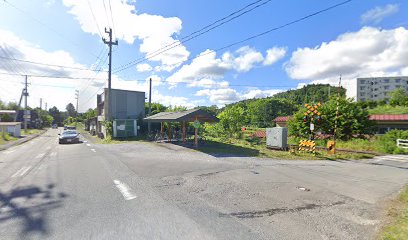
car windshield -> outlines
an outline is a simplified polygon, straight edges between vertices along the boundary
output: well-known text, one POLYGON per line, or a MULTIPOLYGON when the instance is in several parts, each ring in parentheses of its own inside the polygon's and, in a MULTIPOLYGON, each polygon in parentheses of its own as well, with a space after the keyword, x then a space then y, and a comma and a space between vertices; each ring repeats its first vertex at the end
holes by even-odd
POLYGON ((65 135, 69 135, 76 134, 78 133, 75 131, 65 131, 61 134, 65 135))

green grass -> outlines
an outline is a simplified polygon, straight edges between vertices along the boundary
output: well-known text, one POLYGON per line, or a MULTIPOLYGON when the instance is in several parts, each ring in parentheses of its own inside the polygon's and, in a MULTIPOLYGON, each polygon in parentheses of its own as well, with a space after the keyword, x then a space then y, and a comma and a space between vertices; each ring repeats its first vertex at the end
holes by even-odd
POLYGON ((382 106, 379 106, 375 108, 371 109, 368 110, 370 114, 408 114, 408 107, 400 106, 395 106, 386 105, 382 106))
POLYGON ((393 202, 388 214, 392 219, 389 225, 385 226, 380 233, 379 239, 386 240, 393 240, 408 239, 408 186, 406 186, 401 193, 398 198, 398 199, 393 202))
POLYGON ((39 133, 41 130, 37 129, 27 129, 27 131, 23 129, 21 132, 22 135, 27 135, 39 133))
POLYGON ((356 159, 369 158, 374 157, 370 154, 348 153, 338 153, 334 155, 329 155, 324 151, 318 151, 316 155, 297 151, 294 154, 288 151, 284 151, 268 149, 264 141, 256 142, 251 142, 247 140, 241 139, 229 139, 211 138, 205 142, 207 143, 202 145, 196 150, 209 154, 220 155, 229 155, 244 156, 279 159, 304 160, 319 160, 326 159, 330 160, 343 159, 356 159))
POLYGON ((9 142, 17 140, 19 138, 12 137, 14 136, 11 136, 7 133, 6 132, 3 138, 2 133, 0 133, 0 145, 3 144, 5 144, 9 142))

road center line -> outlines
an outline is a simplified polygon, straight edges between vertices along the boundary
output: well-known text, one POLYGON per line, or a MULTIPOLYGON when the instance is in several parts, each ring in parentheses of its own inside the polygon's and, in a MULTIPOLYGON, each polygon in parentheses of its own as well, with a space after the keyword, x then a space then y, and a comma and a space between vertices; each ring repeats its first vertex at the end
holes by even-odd
POLYGON ((10 177, 13 178, 18 176, 22 176, 32 167, 30 166, 24 166, 15 173, 10 177))
POLYGON ((95 149, 91 149, 92 152, 96 152, 96 150, 95 149))
POLYGON ((44 153, 40 153, 42 154, 38 154, 35 158, 41 158, 46 154, 44 153))
POLYGON ((113 181, 115 185, 121 193, 123 196, 125 200, 131 200, 136 198, 136 195, 135 195, 127 184, 123 183, 118 180, 115 180, 113 181))
POLYGON ((50 155, 50 157, 56 157, 57 153, 58 152, 52 152, 50 155))
POLYGON ((27 171, 31 169, 31 166, 29 166, 25 168, 20 174, 20 176, 23 176, 27 171))
POLYGON ((92 145, 90 144, 86 144, 86 146, 90 147, 92 145))

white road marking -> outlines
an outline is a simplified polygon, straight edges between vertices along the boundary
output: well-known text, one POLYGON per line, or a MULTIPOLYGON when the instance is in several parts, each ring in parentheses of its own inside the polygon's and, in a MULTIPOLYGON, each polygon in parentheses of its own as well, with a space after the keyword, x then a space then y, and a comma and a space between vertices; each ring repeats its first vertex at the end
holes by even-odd
POLYGON ((16 150, 8 150, 3 152, 6 154, 9 154, 15 151, 16 150))
POLYGON ((86 146, 90 147, 92 145, 90 144, 86 144, 86 146))
POLYGON ((11 176, 13 178, 18 176, 22 176, 32 167, 30 166, 25 166, 23 167, 16 172, 16 173, 11 176))
POLYGON ((86 143, 89 142, 85 140, 82 142, 86 143))
POLYGON ((31 166, 29 166, 25 168, 20 174, 20 176, 23 176, 27 171, 31 169, 31 166))
POLYGON ((136 198, 136 196, 132 191, 129 186, 124 183, 123 183, 118 180, 115 180, 113 181, 115 185, 121 193, 123 196, 125 200, 131 200, 136 198))
POLYGON ((41 158, 46 154, 44 153, 40 153, 42 154, 38 154, 35 158, 41 158))
POLYGON ((50 155, 50 157, 56 157, 57 156, 57 152, 52 152, 50 155))
POLYGON ((96 152, 96 150, 95 149, 91 149, 92 152, 96 152))
POLYGON ((45 150, 50 150, 51 148, 51 146, 49 146, 45 148, 47 149, 45 150))

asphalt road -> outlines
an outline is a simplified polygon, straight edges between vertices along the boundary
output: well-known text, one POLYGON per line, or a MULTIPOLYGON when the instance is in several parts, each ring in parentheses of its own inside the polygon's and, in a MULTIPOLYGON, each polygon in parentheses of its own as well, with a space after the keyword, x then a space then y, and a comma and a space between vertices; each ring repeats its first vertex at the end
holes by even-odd
POLYGON ((386 201, 394 197, 408 180, 408 159, 401 158, 397 160, 377 158, 371 161, 294 161, 270 160, 241 157, 216 157, 170 144, 136 143, 107 145, 95 144, 89 141, 80 144, 60 145, 56 142, 58 130, 52 129, 41 136, 22 145, 0 152, 0 239, 244 239, 372 239, 380 225, 386 201))

